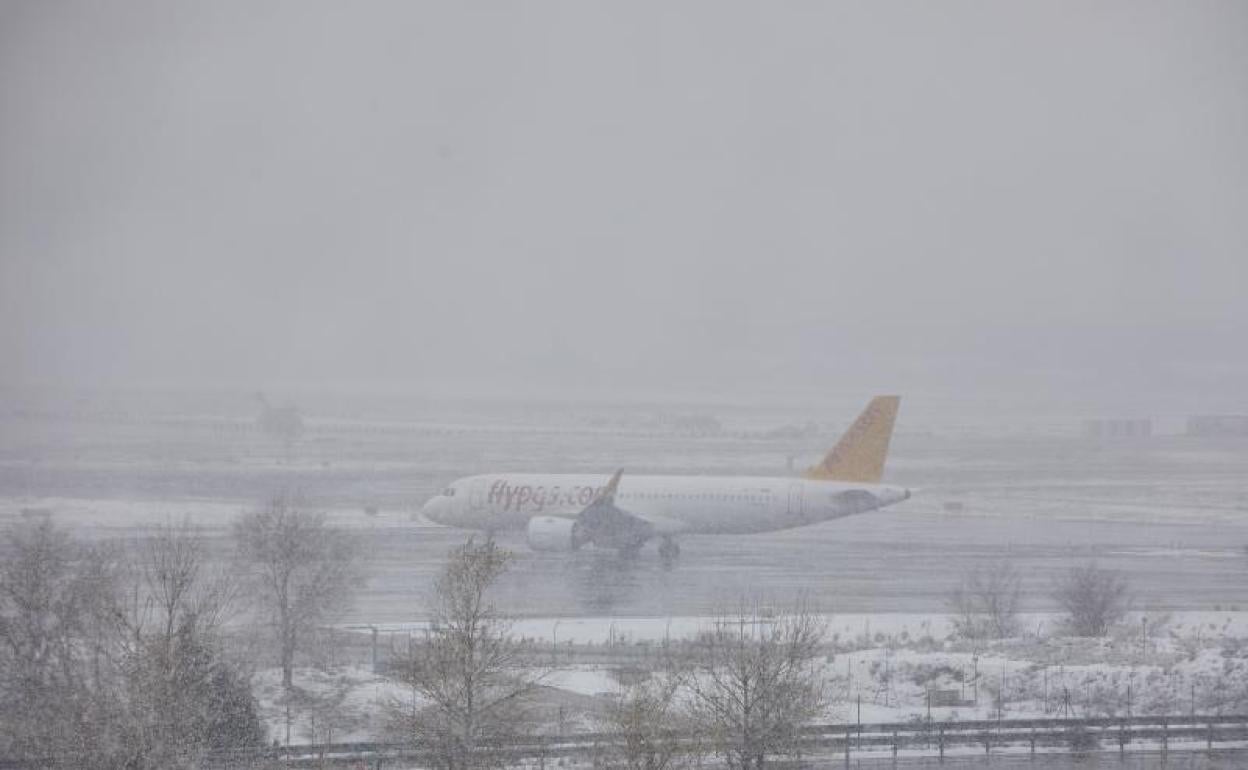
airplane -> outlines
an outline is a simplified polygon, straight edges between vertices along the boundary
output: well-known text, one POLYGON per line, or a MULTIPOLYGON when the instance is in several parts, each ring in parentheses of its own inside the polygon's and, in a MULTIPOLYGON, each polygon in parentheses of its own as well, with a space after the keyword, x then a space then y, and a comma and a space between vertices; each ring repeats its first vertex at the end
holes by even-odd
POLYGON ((680 554, 676 538, 685 535, 733 535, 762 533, 801 527, 882 508, 910 498, 910 489, 880 483, 900 401, 898 396, 876 396, 822 460, 799 477, 731 477, 659 475, 624 475, 621 469, 607 480, 595 475, 511 473, 476 475, 457 480, 425 504, 420 513, 435 523, 458 528, 484 531, 525 530, 528 546, 535 551, 575 551, 586 545, 617 550, 623 555, 636 555, 648 541, 659 539, 659 557, 669 561, 680 554))

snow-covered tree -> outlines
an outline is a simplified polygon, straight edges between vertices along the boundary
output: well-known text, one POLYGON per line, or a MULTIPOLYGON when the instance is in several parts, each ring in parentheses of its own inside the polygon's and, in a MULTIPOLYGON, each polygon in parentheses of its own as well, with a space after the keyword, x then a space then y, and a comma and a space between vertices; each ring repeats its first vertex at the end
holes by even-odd
POLYGON ((605 759, 607 766, 632 770, 671 770, 695 765, 701 757, 702 745, 696 724, 683 697, 683 673, 670 663, 641 681, 630 683, 606 710, 606 725, 616 742, 605 759))
POLYGON ((508 766, 511 760, 504 750, 509 739, 525 731, 531 723, 528 710, 542 674, 521 659, 521 648, 511 633, 512 620, 492 602, 490 592, 507 570, 512 556, 489 539, 481 544, 471 540, 452 551, 450 560, 435 584, 428 639, 413 646, 399 673, 402 680, 410 686, 419 704, 392 703, 389 709, 394 730, 428 749, 431 764, 446 769, 508 766))
POLYGON ((322 629, 348 608, 361 581, 356 541, 350 534, 327 526, 324 514, 302 511, 289 497, 276 497, 258 511, 244 515, 235 524, 234 531, 238 552, 244 565, 245 580, 282 672, 283 685, 288 691, 292 686, 296 656, 314 651, 322 629))
POLYGON ((1054 598, 1065 613, 1065 625, 1070 633, 1077 636, 1099 637, 1105 635, 1113 624, 1121 620, 1129 608, 1129 585, 1118 573, 1100 568, 1094 562, 1074 567, 1058 582, 1054 590, 1054 598))
POLYGON ((718 619, 711 630, 702 634, 694 646, 694 659, 685 680, 696 723, 731 768, 761 768, 773 757, 794 755, 799 752, 800 727, 823 715, 830 702, 819 651, 826 633, 826 621, 802 605, 776 614, 745 608, 734 615, 718 619))
POLYGON ((1021 575, 1010 563, 1003 561, 984 567, 977 567, 965 575, 948 597, 947 603, 952 614, 951 622, 956 633, 963 638, 974 640, 1006 638, 1017 635, 1019 628, 1018 617, 1022 585, 1021 575))

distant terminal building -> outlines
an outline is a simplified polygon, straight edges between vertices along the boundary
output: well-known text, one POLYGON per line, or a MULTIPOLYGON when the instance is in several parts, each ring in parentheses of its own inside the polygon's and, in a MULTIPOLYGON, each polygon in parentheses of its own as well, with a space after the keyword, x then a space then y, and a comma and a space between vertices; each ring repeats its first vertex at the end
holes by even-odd
POLYGON ((1093 419, 1085 420, 1083 424, 1083 435, 1087 438, 1144 438, 1152 435, 1152 420, 1145 418, 1133 418, 1131 419, 1093 419))
POLYGON ((717 418, 707 415, 679 415, 669 419, 669 424, 674 432, 682 435, 694 437, 707 437, 720 435, 723 431, 722 425, 717 418))
POLYGON ((1187 417, 1187 435, 1198 436, 1233 436, 1248 437, 1248 415, 1196 415, 1187 417))

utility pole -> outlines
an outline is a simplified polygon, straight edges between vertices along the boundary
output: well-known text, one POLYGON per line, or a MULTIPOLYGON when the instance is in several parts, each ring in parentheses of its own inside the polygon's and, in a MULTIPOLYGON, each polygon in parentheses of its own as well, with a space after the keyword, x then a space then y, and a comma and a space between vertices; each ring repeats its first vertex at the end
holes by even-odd
POLYGON ((1002 720, 1006 695, 1005 691, 1006 677, 1006 665, 1003 661, 999 686, 998 709, 998 721, 1002 720))
POLYGON ((925 736, 925 748, 930 748, 930 733, 932 721, 931 714, 931 690, 929 684, 926 695, 927 724, 924 732, 925 736))
POLYGON ((978 651, 973 654, 973 696, 974 704, 978 707, 978 681, 979 677, 978 668, 978 651))
POLYGON ((377 665, 378 661, 378 636, 379 632, 377 626, 370 626, 371 634, 371 657, 372 671, 375 675, 378 671, 377 665))
POLYGON ((886 708, 890 705, 891 683, 891 650, 886 653, 885 660, 885 702, 884 704, 886 708))

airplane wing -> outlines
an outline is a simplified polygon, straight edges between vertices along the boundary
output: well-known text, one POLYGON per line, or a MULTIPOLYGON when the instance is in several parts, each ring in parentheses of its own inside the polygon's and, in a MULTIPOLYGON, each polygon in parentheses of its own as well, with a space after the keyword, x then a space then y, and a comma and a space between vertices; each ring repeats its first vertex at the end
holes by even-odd
POLYGON ((615 504, 615 497, 623 472, 622 468, 614 474, 608 483, 592 502, 577 515, 572 534, 574 549, 591 542, 596 546, 610 548, 624 548, 638 545, 657 535, 675 534, 684 530, 683 523, 666 518, 626 511, 615 504))

